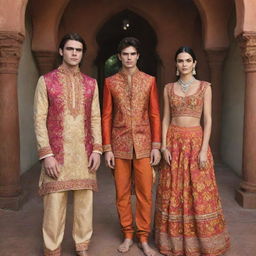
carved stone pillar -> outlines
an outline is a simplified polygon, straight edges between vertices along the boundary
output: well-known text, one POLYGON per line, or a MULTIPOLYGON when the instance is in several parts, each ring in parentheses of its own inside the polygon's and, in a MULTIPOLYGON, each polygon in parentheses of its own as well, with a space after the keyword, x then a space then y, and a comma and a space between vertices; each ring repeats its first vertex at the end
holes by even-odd
POLYGON ((36 60, 39 72, 42 75, 47 73, 51 71, 55 68, 56 68, 58 63, 57 62, 57 58, 58 56, 57 52, 43 51, 34 51, 34 55, 36 60))
POLYGON ((256 32, 254 33, 247 33, 241 34, 238 38, 241 50, 245 71, 246 82, 245 83, 244 123, 243 152, 243 163, 242 168, 243 176, 243 180, 240 185, 240 188, 236 192, 236 200, 242 207, 247 208, 256 208, 256 32))
POLYGON ((212 129, 211 138, 210 142, 212 151, 215 159, 220 161, 220 149, 221 127, 221 123, 222 101, 222 80, 223 68, 224 60, 226 56, 226 50, 207 50, 208 64, 209 62, 211 80, 212 86, 212 129))
POLYGON ((17 73, 22 43, 24 39, 24 36, 18 33, 12 32, 0 32, 0 143, 0 208, 18 209, 20 204, 21 185, 20 184, 20 156, 19 133, 18 102, 17 93, 17 73))

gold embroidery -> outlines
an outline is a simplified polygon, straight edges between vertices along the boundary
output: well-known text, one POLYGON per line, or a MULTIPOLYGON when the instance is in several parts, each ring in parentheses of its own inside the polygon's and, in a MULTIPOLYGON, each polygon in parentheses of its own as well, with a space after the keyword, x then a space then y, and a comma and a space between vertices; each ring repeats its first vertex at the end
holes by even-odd
MULTIPOLYGON (((113 109, 112 132, 111 136, 112 140, 111 145, 104 145, 104 151, 113 150, 115 157, 127 159, 132 159, 135 153, 136 159, 147 157, 149 158, 152 147, 152 137, 156 136, 153 128, 160 131, 160 122, 158 106, 158 98, 154 91, 152 94, 152 88, 156 86, 154 78, 144 73, 137 70, 133 75, 130 83, 128 83, 127 75, 122 72, 117 73, 113 76, 106 79, 106 85, 109 89, 113 99, 113 109), (154 121, 151 115, 154 111, 155 120, 154 121)), ((158 133, 159 144, 153 144, 154 148, 160 147, 160 136, 158 133)))
POLYGON ((44 248, 44 255, 47 256, 60 256, 61 254, 61 249, 59 248, 55 249, 57 250, 52 251, 46 248, 44 248))
POLYGON ((94 144, 93 146, 93 150, 99 151, 102 152, 102 145, 100 144, 94 144))
POLYGON ((39 157, 40 159, 46 155, 51 154, 52 154, 52 151, 50 147, 44 147, 38 150, 39 157))
POLYGON ((75 245, 76 249, 76 251, 81 251, 88 250, 88 245, 89 247, 90 240, 87 240, 87 241, 80 243, 79 243, 75 245))
POLYGON ((98 151, 101 151, 101 136, 100 113, 98 101, 98 93, 96 80, 80 73, 79 69, 73 72, 70 72, 62 67, 55 71, 53 80, 51 76, 47 76, 47 82, 51 85, 48 92, 45 84, 45 80, 41 79, 40 91, 37 93, 40 97, 38 118, 41 122, 41 127, 45 128, 38 132, 39 136, 40 148, 39 146, 41 156, 52 153, 51 149, 54 145, 56 150, 52 150, 57 154, 59 151, 63 152, 63 162, 59 161, 60 175, 56 181, 47 175, 43 167, 42 168, 39 184, 39 193, 43 195, 60 191, 87 189, 97 191, 97 185, 96 174, 90 173, 88 169, 87 141, 84 141, 89 128, 91 130, 92 138, 93 148, 98 151), (48 107, 48 101, 60 106, 61 103, 61 108, 55 108, 55 112, 51 115, 52 121, 51 126, 46 128, 45 124, 47 119, 48 107), (61 138, 63 145, 54 141, 49 147, 48 134, 54 129, 56 129, 56 140, 61 138), (91 127, 85 125, 87 117, 91 127), (77 87, 70 86, 71 79, 77 87), (61 130, 56 126, 61 120, 61 130), (43 136, 48 139, 42 140, 43 136), (86 104, 88 100, 90 104, 86 104), (62 111, 57 111, 59 109, 62 111))
POLYGON ((63 95, 65 103, 66 109, 74 118, 83 113, 84 99, 84 93, 83 78, 79 70, 75 72, 71 73, 71 72, 62 67, 59 67, 59 78, 63 86, 63 95))
POLYGON ((91 189, 95 191, 98 191, 97 183, 96 180, 88 179, 85 179, 81 180, 76 180, 60 181, 56 181, 44 183, 42 185, 39 189, 39 194, 42 196, 46 194, 51 193, 62 191, 76 190, 85 189, 91 189))
POLYGON ((152 149, 160 149, 161 145, 161 143, 159 142, 153 142, 152 145, 152 149))
POLYGON ((181 255, 194 256, 205 255, 218 256, 225 252, 230 246, 230 239, 226 227, 221 205, 214 174, 213 161, 210 149, 209 147, 207 155, 208 168, 202 171, 198 163, 198 156, 202 144, 203 132, 201 127, 179 127, 170 125, 167 134, 167 146, 172 156, 172 162, 171 166, 164 162, 161 164, 157 194, 155 220, 155 240, 160 252, 165 255, 181 255))
POLYGON ((168 95, 170 104, 171 114, 172 117, 187 116, 189 116, 197 118, 201 118, 201 113, 202 115, 204 93, 206 89, 209 84, 202 81, 201 82, 201 83, 198 91, 194 94, 186 96, 180 96, 175 94, 174 91, 174 83, 168 84, 168 95))
POLYGON ((103 152, 112 151, 112 148, 110 144, 106 144, 108 145, 103 145, 103 152))
MULTIPOLYGON (((206 255, 217 256, 222 255, 229 249, 230 245, 230 240, 225 232, 223 234, 217 235, 210 237, 206 237, 200 238, 200 244, 197 237, 185 237, 186 247, 186 256, 195 256, 206 255), (202 250, 199 244, 203 245, 204 249, 202 250)), ((156 233, 157 238, 161 243, 157 242, 157 246, 158 246, 161 254, 166 255, 172 255, 176 256, 180 255, 184 255, 184 251, 183 247, 184 239, 182 235, 179 235, 170 239, 166 233, 156 233), (174 248, 170 249, 170 244, 172 244, 174 248)))

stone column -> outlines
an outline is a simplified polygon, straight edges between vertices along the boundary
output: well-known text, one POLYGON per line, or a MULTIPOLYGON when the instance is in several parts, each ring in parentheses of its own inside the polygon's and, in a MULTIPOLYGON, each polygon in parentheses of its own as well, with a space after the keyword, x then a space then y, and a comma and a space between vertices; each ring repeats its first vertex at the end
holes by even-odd
POLYGON ((244 33, 239 36, 238 39, 240 45, 245 71, 245 75, 246 79, 245 83, 244 124, 243 147, 243 160, 242 169, 243 179, 240 185, 240 187, 236 192, 236 200, 242 207, 247 208, 252 208, 256 209, 256 31, 251 33, 244 33))
POLYGON ((51 71, 55 68, 56 68, 58 63, 57 59, 58 55, 57 52, 45 51, 34 51, 34 54, 37 64, 40 75, 43 75, 51 71))
POLYGON ((217 161, 220 160, 220 146, 221 130, 221 126, 222 96, 222 80, 223 68, 224 60, 226 56, 226 51, 227 50, 224 49, 220 50, 206 50, 207 54, 210 71, 211 82, 212 86, 212 126, 211 139, 210 141, 211 147, 214 157, 217 161))
POLYGON ((161 116, 163 116, 164 102, 163 96, 164 86, 169 82, 175 81, 176 77, 175 74, 176 70, 175 69, 175 65, 174 61, 170 58, 170 55, 164 53, 162 49, 158 49, 158 54, 159 58, 157 70, 157 82, 158 88, 159 100, 161 116))
POLYGON ((18 107, 17 88, 17 74, 22 44, 24 36, 15 32, 0 32, 0 208, 18 209, 21 201, 20 168, 20 151, 18 107))

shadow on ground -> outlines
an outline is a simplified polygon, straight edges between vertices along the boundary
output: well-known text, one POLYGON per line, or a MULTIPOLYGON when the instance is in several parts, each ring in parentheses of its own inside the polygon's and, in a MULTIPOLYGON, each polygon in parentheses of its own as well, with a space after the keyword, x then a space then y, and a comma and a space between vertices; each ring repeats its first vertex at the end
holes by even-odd
MULTIPOLYGON (((39 256, 43 255, 42 246, 41 227, 43 210, 41 198, 37 195, 37 187, 40 168, 38 164, 22 176, 22 182, 24 198, 24 203, 22 207, 19 211, 0 210, 0 256, 39 256)), ((226 220, 231 237, 232 246, 226 256, 252 256, 256 255, 256 245, 255 241, 256 233, 256 210, 249 210, 243 209, 234 201, 234 194, 235 190, 239 185, 240 180, 234 173, 224 166, 217 164, 216 169, 217 178, 226 220)), ((115 194, 114 185, 111 172, 103 166, 98 170, 98 179, 100 191, 94 194, 94 232, 92 242, 89 250, 90 256, 115 256, 122 255, 115 250, 121 241, 121 235, 115 205, 115 194)), ((68 256, 75 255, 72 238, 72 194, 70 194, 65 234, 62 246, 63 256, 68 256)), ((128 256, 143 256, 143 253, 138 248, 135 243, 129 252, 123 255, 128 256)), ((149 241, 153 245, 153 238, 149 241)))

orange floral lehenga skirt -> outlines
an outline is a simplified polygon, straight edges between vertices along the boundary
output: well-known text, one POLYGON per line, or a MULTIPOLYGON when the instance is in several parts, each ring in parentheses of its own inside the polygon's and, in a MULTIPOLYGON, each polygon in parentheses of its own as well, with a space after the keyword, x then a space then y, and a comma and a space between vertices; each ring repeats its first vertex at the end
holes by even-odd
POLYGON ((157 192, 155 222, 155 236, 156 244, 162 254, 170 256, 215 256, 224 254, 230 246, 230 240, 227 232, 215 178, 212 155, 209 148, 208 153, 207 168, 199 169, 199 162, 198 158, 202 142, 203 133, 201 127, 189 127, 189 128, 173 126, 171 125, 168 130, 167 135, 167 147, 170 151, 172 156, 171 167, 164 160, 162 163, 157 192))

